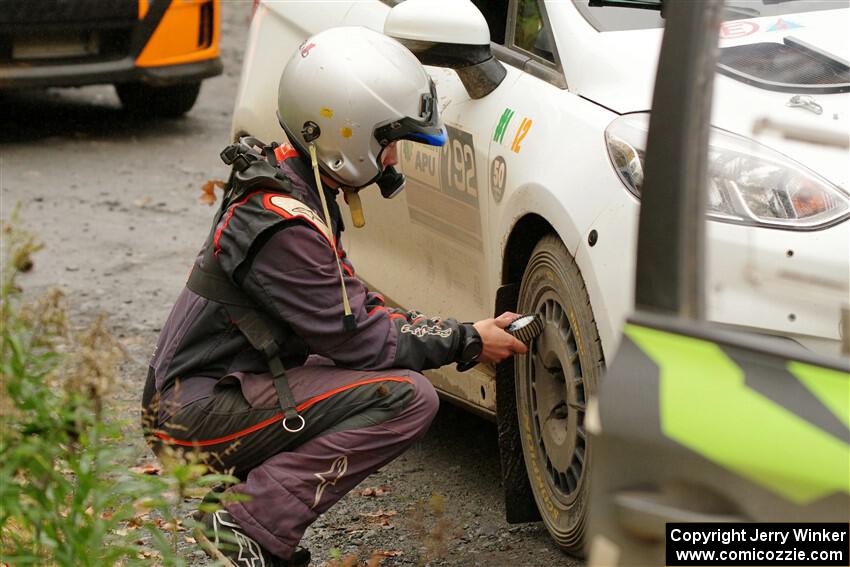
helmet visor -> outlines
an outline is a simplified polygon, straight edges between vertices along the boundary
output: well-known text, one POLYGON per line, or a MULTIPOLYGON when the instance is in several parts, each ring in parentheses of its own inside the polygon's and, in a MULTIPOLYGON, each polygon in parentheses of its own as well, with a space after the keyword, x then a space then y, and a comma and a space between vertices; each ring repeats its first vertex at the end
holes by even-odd
POLYGON ((381 146, 384 147, 397 140, 409 140, 434 146, 443 146, 447 139, 446 131, 439 117, 436 88, 432 80, 429 80, 430 86, 430 92, 422 95, 420 101, 420 119, 416 119, 409 116, 394 120, 377 127, 374 132, 374 136, 381 146))

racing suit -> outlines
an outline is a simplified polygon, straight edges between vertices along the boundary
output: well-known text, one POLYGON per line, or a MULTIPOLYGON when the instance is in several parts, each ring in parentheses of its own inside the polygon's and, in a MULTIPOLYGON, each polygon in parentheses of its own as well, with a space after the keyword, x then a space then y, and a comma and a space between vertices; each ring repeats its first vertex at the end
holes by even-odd
MULTIPOLYGON (((290 147, 277 147, 278 166, 291 183, 290 195, 262 189, 250 192, 229 206, 205 245, 228 277, 271 317, 290 387, 306 426, 295 434, 281 427, 282 414, 267 361, 242 334, 223 305, 183 288, 163 328, 150 364, 143 404, 157 452, 165 445, 201 448, 217 468, 230 470, 244 482, 228 489, 251 497, 225 506, 244 530, 270 552, 284 559, 290 556, 310 523, 371 473, 392 460, 426 432, 439 404, 431 383, 418 372, 451 363, 471 326, 387 307, 381 295, 367 291, 341 246, 333 247, 344 227, 333 190, 325 189, 333 226, 327 227, 320 216, 321 204, 309 165, 290 147), (357 329, 344 331, 340 280, 335 255, 340 259, 357 329)), ((211 257, 202 250, 195 263, 211 257)))

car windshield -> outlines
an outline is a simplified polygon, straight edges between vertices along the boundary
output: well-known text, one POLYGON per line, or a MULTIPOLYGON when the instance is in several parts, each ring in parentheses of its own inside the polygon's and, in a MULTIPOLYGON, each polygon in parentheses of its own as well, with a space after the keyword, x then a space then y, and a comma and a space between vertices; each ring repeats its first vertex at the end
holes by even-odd
MULTIPOLYGON (((580 13, 595 28, 600 31, 617 31, 659 28, 664 27, 664 21, 657 10, 608 6, 589 6, 589 0, 573 0, 580 13)), ((752 18, 777 16, 798 13, 846 8, 849 4, 843 0, 730 0, 726 4, 724 20, 728 21, 752 18)))

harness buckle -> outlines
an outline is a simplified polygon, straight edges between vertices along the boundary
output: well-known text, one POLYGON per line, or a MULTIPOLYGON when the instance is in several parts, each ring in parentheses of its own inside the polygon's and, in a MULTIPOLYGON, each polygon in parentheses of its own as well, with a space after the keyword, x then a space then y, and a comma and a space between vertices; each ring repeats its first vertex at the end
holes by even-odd
POLYGON ((287 417, 285 414, 282 422, 282 426, 287 432, 292 433, 297 433, 304 429, 306 422, 303 416, 297 413, 293 416, 300 419, 300 425, 296 428, 291 428, 287 426, 287 420, 292 418, 292 416, 287 417))

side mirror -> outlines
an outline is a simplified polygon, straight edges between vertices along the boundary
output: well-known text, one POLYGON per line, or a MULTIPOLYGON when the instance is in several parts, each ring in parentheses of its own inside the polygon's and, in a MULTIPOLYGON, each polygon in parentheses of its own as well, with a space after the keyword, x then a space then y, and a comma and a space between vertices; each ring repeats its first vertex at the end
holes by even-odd
POLYGON ((474 99, 482 98, 494 90, 506 76, 506 70, 492 54, 490 48, 490 32, 485 18, 474 4, 468 0, 405 0, 391 9, 384 22, 384 34, 398 40, 414 53, 423 64, 455 69, 469 96, 474 99))

